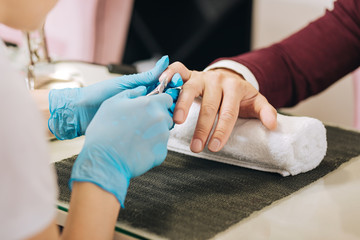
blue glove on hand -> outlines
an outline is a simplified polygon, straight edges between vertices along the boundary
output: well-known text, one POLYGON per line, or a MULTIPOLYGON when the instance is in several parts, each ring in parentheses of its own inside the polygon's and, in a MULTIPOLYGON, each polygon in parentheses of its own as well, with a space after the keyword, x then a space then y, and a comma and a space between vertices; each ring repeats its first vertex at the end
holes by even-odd
MULTIPOLYGON (((135 88, 139 86, 146 86, 149 92, 159 84, 158 79, 162 72, 168 67, 169 61, 168 56, 164 56, 158 61, 153 69, 147 72, 133 75, 128 75, 104 81, 82 88, 69 88, 65 89, 51 90, 49 94, 49 109, 51 115, 48 122, 49 129, 57 138, 61 140, 74 138, 83 135, 85 132, 87 127, 102 103, 107 99, 125 90, 135 88)), ((180 76, 180 81, 169 83, 169 87, 180 86, 183 84, 180 76)))
POLYGON ((167 88, 165 92, 170 95, 173 99, 173 103, 169 111, 169 112, 172 118, 173 116, 174 108, 175 108, 178 97, 180 92, 180 88, 183 84, 183 81, 180 74, 179 73, 175 73, 177 74, 174 74, 170 82, 167 86, 167 88))
POLYGON ((140 175, 163 162, 167 153, 167 144, 169 136, 169 130, 173 123, 172 119, 169 114, 169 109, 173 102, 171 97, 167 94, 160 94, 152 96, 144 96, 147 92, 145 87, 138 87, 138 88, 122 92, 104 102, 99 109, 88 127, 86 131, 86 137, 84 146, 77 158, 73 167, 69 185, 71 189, 73 181, 82 181, 91 182, 99 186, 105 190, 115 195, 123 208, 126 194, 130 179, 140 175))

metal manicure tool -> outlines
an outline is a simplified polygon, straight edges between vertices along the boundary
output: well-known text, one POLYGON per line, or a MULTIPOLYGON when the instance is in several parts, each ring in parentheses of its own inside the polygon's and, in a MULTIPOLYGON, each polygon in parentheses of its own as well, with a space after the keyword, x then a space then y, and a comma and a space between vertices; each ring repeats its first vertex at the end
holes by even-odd
POLYGON ((167 85, 167 78, 164 78, 164 80, 162 80, 158 86, 152 91, 145 96, 148 96, 154 95, 158 94, 163 93, 164 90, 167 85))

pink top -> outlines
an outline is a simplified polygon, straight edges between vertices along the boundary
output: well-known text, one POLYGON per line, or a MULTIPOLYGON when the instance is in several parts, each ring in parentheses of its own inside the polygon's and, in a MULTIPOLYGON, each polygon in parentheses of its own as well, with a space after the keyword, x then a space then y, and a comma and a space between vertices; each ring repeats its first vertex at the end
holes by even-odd
MULTIPOLYGON (((75 1, 71 0, 60 0, 51 11, 46 19, 45 30, 50 56, 57 60, 76 60, 90 62, 94 62, 99 64, 120 63, 122 58, 126 42, 128 29, 131 17, 134 0, 79 0, 75 1)), ((23 39, 21 31, 10 28, 0 24, 0 38, 6 41, 22 45, 23 39)))

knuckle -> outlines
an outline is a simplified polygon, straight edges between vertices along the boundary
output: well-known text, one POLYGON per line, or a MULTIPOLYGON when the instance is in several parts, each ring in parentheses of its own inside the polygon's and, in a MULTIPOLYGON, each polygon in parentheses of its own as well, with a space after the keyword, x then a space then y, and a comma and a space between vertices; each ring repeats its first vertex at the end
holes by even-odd
POLYGON ((205 72, 208 74, 205 75, 206 81, 209 81, 214 84, 221 84, 223 80, 222 75, 221 73, 214 71, 205 72))
POLYGON ((225 109, 227 110, 223 110, 220 115, 220 120, 225 122, 226 124, 231 123, 235 121, 235 119, 237 119, 236 113, 233 110, 229 109, 225 109))
POLYGON ((220 79, 222 78, 222 74, 220 72, 214 71, 210 71, 206 72, 207 77, 210 78, 216 79, 220 79))
POLYGON ((223 79, 219 78, 213 78, 211 81, 212 84, 215 85, 222 85, 223 81, 223 79))
POLYGON ((173 68, 172 69, 170 65, 165 71, 168 78, 172 78, 175 73, 174 69, 173 68))
POLYGON ((185 106, 189 105, 186 103, 189 102, 184 99, 178 99, 176 103, 176 109, 178 110, 182 109, 181 110, 185 111, 185 106))
POLYGON ((220 139, 224 139, 226 135, 226 129, 222 127, 217 128, 214 132, 213 137, 220 139))
POLYGON ((234 88, 232 89, 237 89, 241 87, 243 83, 244 82, 240 80, 233 77, 229 77, 228 79, 227 77, 227 84, 231 85, 234 88))
POLYGON ((207 116, 211 116, 216 115, 217 111, 218 113, 218 109, 215 105, 208 103, 204 104, 203 104, 201 108, 201 115, 207 116))
POLYGON ((184 94, 185 93, 190 96, 193 96, 194 98, 199 96, 201 91, 198 89, 200 88, 197 83, 186 82, 188 83, 184 84, 180 93, 180 94, 184 94))
POLYGON ((175 62, 172 64, 170 64, 174 67, 172 68, 179 69, 180 69, 184 67, 184 66, 181 62, 177 61, 175 62))
POLYGON ((210 132, 206 130, 205 127, 199 126, 195 129, 194 136, 200 137, 198 138, 203 139, 207 138, 207 137, 209 133, 210 132))
POLYGON ((186 82, 182 87, 183 92, 185 90, 191 90, 195 91, 195 88, 196 90, 198 84, 197 83, 196 81, 190 81, 186 82))

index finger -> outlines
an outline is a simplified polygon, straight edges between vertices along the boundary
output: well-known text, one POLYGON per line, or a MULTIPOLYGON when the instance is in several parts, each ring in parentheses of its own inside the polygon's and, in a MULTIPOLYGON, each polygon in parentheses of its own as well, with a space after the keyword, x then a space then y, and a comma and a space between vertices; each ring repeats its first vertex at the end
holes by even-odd
POLYGON ((190 108, 195 98, 200 95, 199 88, 198 84, 191 83, 191 85, 190 82, 184 84, 181 91, 176 104, 174 111, 174 122, 178 124, 180 124, 184 122, 188 114, 190 108))
POLYGON ((159 80, 162 81, 166 77, 169 82, 176 73, 179 73, 181 77, 184 82, 188 81, 191 77, 191 71, 185 67, 182 63, 178 62, 174 62, 173 64, 169 65, 165 71, 160 75, 159 80))

